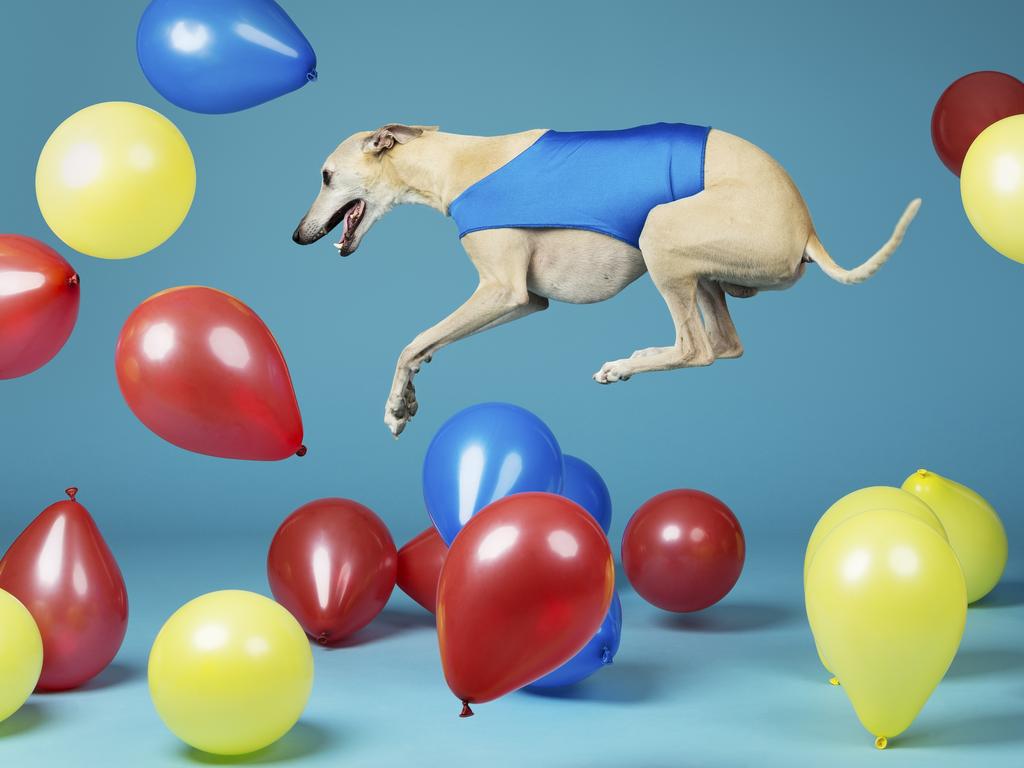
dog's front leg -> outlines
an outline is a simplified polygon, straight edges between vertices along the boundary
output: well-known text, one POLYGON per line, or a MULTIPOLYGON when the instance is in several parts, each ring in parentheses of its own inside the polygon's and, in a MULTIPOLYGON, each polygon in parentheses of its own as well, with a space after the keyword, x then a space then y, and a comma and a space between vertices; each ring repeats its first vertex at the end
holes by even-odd
POLYGON ((418 406, 412 381, 422 364, 440 348, 479 331, 543 308, 547 302, 539 297, 532 297, 524 288, 520 291, 501 283, 482 281, 472 296, 444 320, 418 335, 402 352, 397 363, 393 384, 386 404, 385 423, 396 438, 415 414, 418 406))

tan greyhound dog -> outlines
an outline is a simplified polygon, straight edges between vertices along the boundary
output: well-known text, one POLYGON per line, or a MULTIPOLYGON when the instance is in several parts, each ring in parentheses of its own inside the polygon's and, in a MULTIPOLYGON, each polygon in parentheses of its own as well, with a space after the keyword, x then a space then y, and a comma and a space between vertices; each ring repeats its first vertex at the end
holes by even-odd
MULTIPOLYGON (((738 137, 713 129, 706 135, 702 192, 654 207, 647 216, 636 247, 600 232, 562 228, 497 228, 468 232, 461 241, 479 274, 479 285, 470 298, 444 320, 416 336, 400 354, 385 412, 385 423, 396 437, 418 410, 412 379, 437 350, 461 338, 547 308, 549 299, 573 303, 599 302, 613 296, 648 271, 675 321, 676 340, 671 346, 638 349, 629 357, 605 363, 592 378, 603 384, 626 380, 636 373, 708 365, 718 358, 739 358, 743 350, 727 308, 725 295, 744 298, 763 290, 787 289, 801 277, 807 262, 815 262, 832 280, 851 285, 870 278, 898 247, 921 202, 917 198, 909 204, 888 241, 869 259, 852 270, 842 269, 829 255, 816 234, 806 204, 788 174, 764 151, 738 137)), ((492 138, 439 133, 436 128, 390 124, 372 132, 360 132, 343 141, 323 163, 321 190, 292 236, 297 244, 313 243, 341 223, 341 237, 335 245, 342 257, 354 252, 371 226, 394 206, 403 203, 423 203, 448 216, 450 205, 467 189, 515 159, 547 133, 539 129, 492 138)))

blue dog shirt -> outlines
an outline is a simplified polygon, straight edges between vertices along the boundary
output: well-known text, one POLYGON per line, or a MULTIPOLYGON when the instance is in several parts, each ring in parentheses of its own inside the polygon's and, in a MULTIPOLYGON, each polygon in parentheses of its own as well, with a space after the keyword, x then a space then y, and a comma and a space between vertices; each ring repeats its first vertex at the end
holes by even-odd
POLYGON ((449 212, 459 228, 459 237, 478 230, 501 228, 566 228, 592 230, 620 240, 636 247, 648 214, 656 206, 700 193, 704 187, 704 164, 708 127, 660 123, 623 130, 572 132, 546 131, 536 142, 501 167, 469 187, 451 203, 449 212))

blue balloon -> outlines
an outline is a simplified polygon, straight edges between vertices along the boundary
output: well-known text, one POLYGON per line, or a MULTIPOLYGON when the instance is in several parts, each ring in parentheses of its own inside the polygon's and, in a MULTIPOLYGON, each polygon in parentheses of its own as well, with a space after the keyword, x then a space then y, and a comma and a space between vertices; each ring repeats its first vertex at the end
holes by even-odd
POLYGON ((612 510, 610 493, 599 473, 585 461, 570 455, 564 455, 564 480, 561 494, 580 505, 592 515, 607 535, 610 527, 612 510))
POLYGON ((523 408, 506 403, 483 403, 462 410, 447 420, 433 438, 427 450, 423 467, 423 489, 427 510, 442 539, 450 545, 456 535, 475 513, 492 502, 509 495, 533 491, 559 493, 562 487, 563 459, 559 445, 549 428, 536 416, 523 408))
POLYGON ((578 683, 606 665, 610 664, 619 647, 620 642, 622 618, 621 605, 617 592, 615 592, 608 612, 599 629, 593 637, 575 656, 560 667, 531 684, 527 689, 543 689, 561 687, 578 683))
POLYGON ((297 89, 316 77, 316 56, 308 41, 282 8, 272 0, 152 0, 144 12, 138 26, 136 45, 138 59, 145 76, 157 91, 177 106, 199 113, 229 113, 252 107, 297 89))

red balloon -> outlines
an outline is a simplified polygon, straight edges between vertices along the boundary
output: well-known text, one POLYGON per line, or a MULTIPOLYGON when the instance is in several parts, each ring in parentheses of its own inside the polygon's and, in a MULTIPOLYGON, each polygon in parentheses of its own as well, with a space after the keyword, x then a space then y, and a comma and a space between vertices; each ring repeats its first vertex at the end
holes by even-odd
POLYGON ((609 609, 614 587, 614 563, 606 536, 594 518, 581 507, 564 497, 546 493, 522 493, 499 499, 472 517, 453 541, 442 569, 437 598, 437 629, 442 663, 448 686, 463 703, 462 717, 474 714, 468 704, 490 701, 531 683, 567 662, 594 636, 609 609))
POLYGON ((657 607, 673 612, 689 612, 703 609, 721 600, 734 586, 741 572, 745 555, 745 541, 739 522, 729 508, 715 497, 697 490, 671 490, 651 498, 638 509, 628 523, 622 541, 622 563, 629 581, 639 595, 657 607))
POLYGON ((66 489, 70 499, 50 505, 17 537, 0 562, 0 587, 19 599, 35 619, 43 640, 43 663, 37 691, 59 691, 77 687, 100 673, 116 655, 125 635, 128 619, 127 591, 120 569, 88 511, 74 499, 77 488, 66 489))
POLYGON ((78 316, 79 304, 79 277, 70 265, 52 248, 33 238, 11 234, 0 234, 0 379, 9 379, 25 375, 41 367, 56 355, 70 336, 78 316))
POLYGON ((281 524, 271 543, 267 564, 268 579, 274 598, 291 613, 309 635, 324 646, 338 643, 366 625, 379 614, 389 599, 396 583, 397 553, 393 540, 383 522, 368 508, 352 500, 337 498, 325 498, 308 503, 295 511, 281 524))
POLYGON ((260 318, 248 307, 230 295, 208 287, 190 286, 168 289, 149 298, 132 311, 119 336, 116 352, 116 371, 122 394, 134 414, 151 430, 172 444, 199 453, 228 458, 259 460, 277 460, 306 452, 301 444, 303 428, 288 369, 278 345, 260 318))
POLYGON ((932 140, 937 153, 944 164, 959 177, 966 153, 977 136, 989 126, 1006 117, 1024 113, 1024 83, 1008 74, 994 71, 979 71, 964 76, 952 83, 941 95, 934 109, 931 124, 932 140))
POLYGON ((398 552, 397 586, 418 603, 432 613, 436 612, 437 589, 441 571, 448 549, 436 529, 432 525, 404 545, 398 552))

